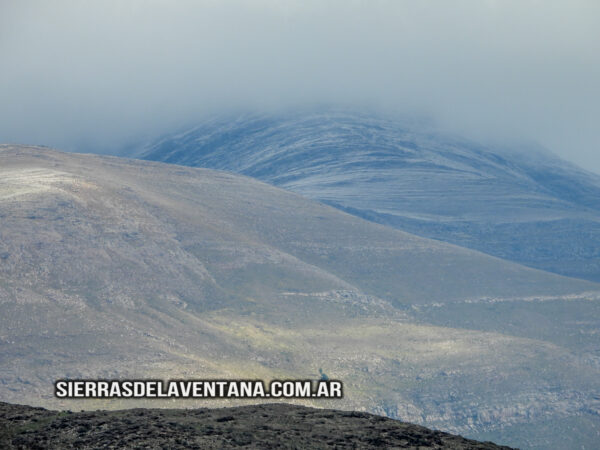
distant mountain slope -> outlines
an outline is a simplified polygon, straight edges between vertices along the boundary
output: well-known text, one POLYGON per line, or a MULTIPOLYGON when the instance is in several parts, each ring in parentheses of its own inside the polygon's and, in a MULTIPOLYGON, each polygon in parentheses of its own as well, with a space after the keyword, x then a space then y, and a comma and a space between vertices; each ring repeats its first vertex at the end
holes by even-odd
MULTIPOLYGON (((378 225, 250 178, 223 172, 135 160, 63 153, 36 147, 0 146, 0 400, 68 408, 112 408, 148 405, 173 407, 173 403, 84 401, 67 402, 53 397, 53 381, 59 378, 289 378, 316 379, 323 372, 346 383, 344 400, 306 401, 314 406, 365 410, 474 437, 506 427, 533 426, 539 421, 571 419, 585 427, 599 410, 600 370, 592 343, 584 351, 552 337, 589 318, 587 306, 597 304, 599 284, 538 271, 473 251, 378 225), (536 306, 551 301, 573 306, 568 324, 537 323, 536 335, 504 333, 505 315, 487 314, 483 330, 456 329, 450 321, 436 327, 418 318, 436 306, 462 318, 469 317, 468 304, 485 309, 488 303, 536 306)), ((226 406, 234 401, 190 402, 181 405, 226 406)), ((523 442, 516 431, 511 445, 523 442)), ((564 437, 552 435, 560 448, 564 437)))
POLYGON ((547 153, 530 148, 501 151, 452 136, 427 132, 417 125, 370 114, 344 110, 328 110, 321 112, 302 112, 274 115, 244 115, 208 120, 180 133, 165 137, 137 151, 137 155, 144 159, 226 170, 251 176, 335 206, 358 216, 416 234, 460 245, 537 268, 565 275, 600 281, 600 177, 584 171, 547 153))
POLYGON ((99 411, 77 413, 53 411, 0 402, 0 446, 7 450, 40 447, 61 450, 68 448, 116 448, 123 449, 146 448, 188 449, 192 448, 213 449, 245 448, 250 449, 378 449, 382 448, 472 450, 510 450, 509 447, 499 446, 489 442, 482 443, 415 425, 364 413, 309 408, 287 404, 270 404, 232 408, 206 409, 134 409, 115 412, 99 411))

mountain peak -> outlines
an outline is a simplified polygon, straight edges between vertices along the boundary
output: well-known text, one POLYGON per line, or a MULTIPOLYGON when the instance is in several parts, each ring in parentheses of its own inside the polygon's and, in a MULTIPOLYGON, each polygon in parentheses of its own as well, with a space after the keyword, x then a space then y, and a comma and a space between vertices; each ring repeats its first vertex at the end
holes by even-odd
POLYGON ((186 131, 162 138, 140 150, 138 155, 143 159, 224 170, 251 176, 333 206, 360 217, 422 236, 448 242, 559 274, 600 281, 600 240, 592 237, 600 235, 600 177, 576 167, 529 143, 500 146, 496 144, 485 145, 454 135, 442 133, 410 121, 373 113, 344 109, 325 109, 218 117, 198 123, 186 131))

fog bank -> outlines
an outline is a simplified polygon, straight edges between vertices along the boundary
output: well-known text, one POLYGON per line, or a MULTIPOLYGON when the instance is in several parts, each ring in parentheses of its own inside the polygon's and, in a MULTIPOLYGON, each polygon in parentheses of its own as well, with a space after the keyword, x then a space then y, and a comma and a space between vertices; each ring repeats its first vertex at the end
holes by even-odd
POLYGON ((68 1, 0 1, 0 141, 41 144, 77 151, 113 151, 130 142, 160 134, 203 115, 239 108, 250 109, 292 108, 314 104, 364 105, 386 111, 432 116, 442 127, 482 139, 534 139, 561 156, 600 173, 600 21, 600 3, 595 1, 493 1, 489 0, 423 1, 221 1, 111 0, 100 2, 68 1))

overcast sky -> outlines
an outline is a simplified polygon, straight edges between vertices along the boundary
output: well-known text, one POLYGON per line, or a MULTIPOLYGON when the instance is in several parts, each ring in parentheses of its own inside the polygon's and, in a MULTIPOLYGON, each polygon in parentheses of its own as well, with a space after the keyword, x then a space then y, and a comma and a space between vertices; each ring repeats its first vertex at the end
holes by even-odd
POLYGON ((53 1, 0 0, 0 141, 48 145, 71 150, 112 149, 143 136, 162 133, 202 115, 229 109, 291 108, 312 103, 345 103, 431 116, 443 126, 480 139, 533 139, 564 157, 600 174, 600 1, 548 0, 333 1, 221 1, 153 0, 53 1))

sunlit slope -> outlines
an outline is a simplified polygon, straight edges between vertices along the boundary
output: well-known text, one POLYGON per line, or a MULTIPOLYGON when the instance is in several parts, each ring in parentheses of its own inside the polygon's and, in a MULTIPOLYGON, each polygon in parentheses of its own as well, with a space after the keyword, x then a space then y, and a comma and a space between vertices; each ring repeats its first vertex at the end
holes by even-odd
POLYGON ((138 156, 145 159, 231 171, 251 176, 320 201, 326 202, 358 216, 422 236, 438 239, 538 268, 565 275, 600 281, 600 176, 589 173, 531 145, 517 143, 500 148, 451 135, 434 132, 421 124, 361 111, 330 108, 282 113, 233 115, 208 119, 179 133, 168 135, 138 150, 138 156))
MULTIPOLYGON (((346 397, 327 406, 364 409, 471 435, 506 424, 531 423, 541 417, 567 417, 596 408, 599 368, 555 344, 530 338, 413 323, 412 306, 544 295, 562 297, 600 290, 595 284, 533 270, 479 253, 377 225, 249 178, 215 171, 123 159, 61 153, 44 148, 0 146, 0 399, 13 402, 52 405, 52 383, 58 377, 142 377, 319 378, 319 370, 346 383, 346 397)), ((133 404, 93 402, 81 407, 125 407, 133 404)))
POLYGON ((597 289, 598 285, 529 269, 465 249, 379 226, 257 181, 220 172, 112 158, 63 154, 44 149, 2 148, 2 233, 12 238, 3 240, 3 276, 15 279, 23 278, 57 289, 64 287, 93 293, 95 303, 110 301, 127 305, 161 295, 173 294, 172 303, 183 302, 198 310, 220 308, 256 296, 260 304, 285 292, 318 292, 334 289, 355 289, 384 298, 397 305, 436 301, 444 303, 458 299, 500 296, 571 293, 597 289))

